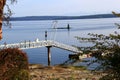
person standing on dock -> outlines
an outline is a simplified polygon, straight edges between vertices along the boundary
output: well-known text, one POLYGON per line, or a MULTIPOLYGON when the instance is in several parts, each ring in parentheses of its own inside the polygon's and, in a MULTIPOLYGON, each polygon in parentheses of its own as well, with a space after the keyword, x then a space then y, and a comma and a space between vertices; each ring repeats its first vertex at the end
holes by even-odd
POLYGON ((45 31, 45 40, 47 40, 47 31, 45 31))

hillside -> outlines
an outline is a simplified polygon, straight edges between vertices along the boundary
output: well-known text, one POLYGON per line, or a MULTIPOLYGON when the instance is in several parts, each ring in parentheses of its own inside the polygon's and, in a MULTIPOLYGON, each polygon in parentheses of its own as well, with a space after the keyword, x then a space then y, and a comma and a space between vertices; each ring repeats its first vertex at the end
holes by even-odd
POLYGON ((19 17, 13 17, 9 20, 14 21, 24 21, 37 20, 62 20, 75 19, 88 19, 101 18, 111 18, 116 17, 112 14, 97 14, 99 15, 94 15, 80 16, 33 16, 19 17))

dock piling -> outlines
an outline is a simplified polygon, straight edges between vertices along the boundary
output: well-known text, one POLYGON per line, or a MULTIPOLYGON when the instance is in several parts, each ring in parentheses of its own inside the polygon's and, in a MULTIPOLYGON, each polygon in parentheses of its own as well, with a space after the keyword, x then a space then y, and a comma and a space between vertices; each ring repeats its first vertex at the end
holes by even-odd
POLYGON ((51 51, 50 50, 51 46, 47 46, 48 54, 48 66, 50 66, 51 62, 51 51))

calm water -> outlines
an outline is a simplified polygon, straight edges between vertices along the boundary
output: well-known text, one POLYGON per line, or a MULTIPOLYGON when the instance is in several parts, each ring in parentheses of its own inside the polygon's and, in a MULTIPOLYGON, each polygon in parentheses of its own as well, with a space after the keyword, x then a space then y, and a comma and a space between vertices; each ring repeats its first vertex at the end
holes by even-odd
MULTIPOLYGON (((115 31, 117 31, 117 27, 113 24, 115 23, 119 23, 120 21, 120 19, 118 18, 108 18, 104 19, 105 18, 101 19, 88 19, 70 20, 58 20, 57 27, 67 27, 68 22, 71 28, 69 31, 66 29, 57 30, 57 33, 53 28, 53 20, 37 21, 16 21, 12 22, 12 27, 11 29, 3 26, 3 38, 0 42, 0 44, 3 44, 4 42, 9 43, 13 43, 22 42, 26 40, 27 41, 31 40, 32 41, 36 39, 37 38, 39 38, 39 40, 44 40, 45 38, 45 31, 48 31, 48 39, 56 40, 57 41, 67 44, 71 45, 84 46, 88 45, 90 44, 81 43, 74 38, 74 36, 88 37, 87 36, 87 34, 90 33, 98 33, 98 34, 102 33, 108 35, 106 34, 113 33, 115 31)), ((47 65, 47 50, 44 46, 43 48, 39 48, 33 49, 23 50, 28 54, 29 62, 32 63, 38 63, 42 64, 47 65)), ((56 48, 51 48, 52 58, 51 65, 59 64, 63 63, 68 60, 68 54, 69 54, 73 53, 65 50, 64 50, 56 48)))

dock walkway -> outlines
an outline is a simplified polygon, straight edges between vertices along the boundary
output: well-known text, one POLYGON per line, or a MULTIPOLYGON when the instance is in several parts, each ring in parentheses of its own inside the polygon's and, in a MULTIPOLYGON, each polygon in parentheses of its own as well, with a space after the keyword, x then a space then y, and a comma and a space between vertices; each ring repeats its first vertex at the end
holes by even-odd
POLYGON ((55 47, 59 48, 70 51, 76 53, 82 53, 82 51, 81 51, 76 47, 72 47, 74 46, 64 44, 56 41, 50 40, 40 40, 42 41, 37 40, 36 41, 32 41, 31 43, 31 41, 27 41, 19 43, 7 44, 0 45, 0 49, 7 48, 15 48, 16 47, 22 49, 27 49, 34 48, 47 47, 55 47))

